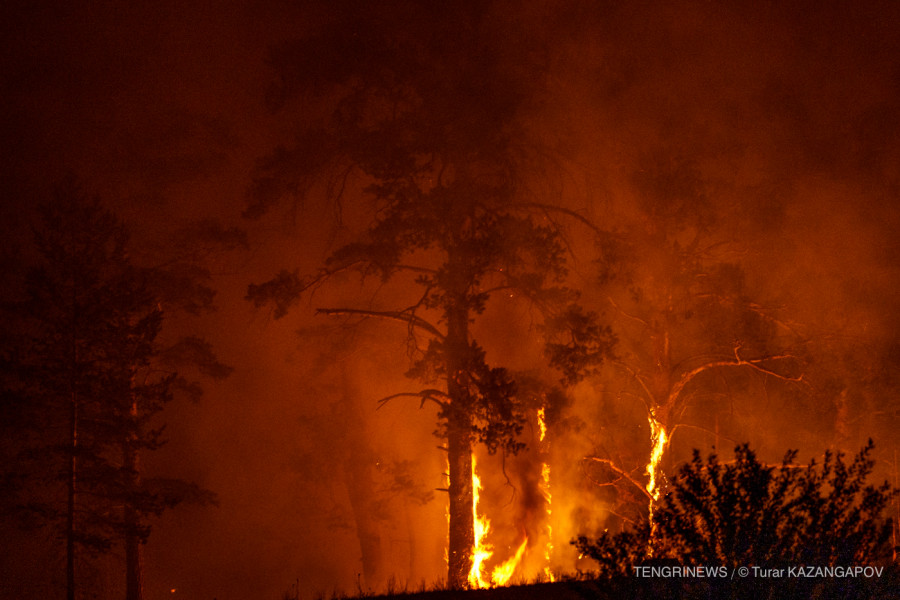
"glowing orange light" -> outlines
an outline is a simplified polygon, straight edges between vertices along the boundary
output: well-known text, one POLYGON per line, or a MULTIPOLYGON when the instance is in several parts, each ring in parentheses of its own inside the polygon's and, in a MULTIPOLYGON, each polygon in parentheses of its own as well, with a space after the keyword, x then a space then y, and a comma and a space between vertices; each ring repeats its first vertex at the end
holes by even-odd
POLYGON ((539 441, 543 442, 546 436, 547 430, 545 422, 545 410, 542 406, 537 412, 537 420, 539 427, 539 441))
POLYGON ((659 464, 667 444, 667 434, 662 424, 656 420, 652 412, 649 418, 648 418, 651 430, 651 437, 652 447, 650 460, 647 466, 647 472, 649 476, 649 481, 646 488, 653 501, 658 500, 660 492, 659 483, 657 479, 659 464))
POLYGON ((474 520, 474 546, 472 552, 472 565, 468 577, 470 588, 485 588, 490 587, 490 581, 486 580, 482 573, 482 564, 492 556, 492 547, 485 541, 490 527, 488 519, 484 516, 479 516, 478 507, 480 492, 482 488, 480 480, 476 472, 476 460, 473 454, 472 461, 473 514, 474 520))
POLYGON ((526 536, 514 555, 502 564, 494 568, 491 575, 491 580, 494 585, 502 586, 507 585, 521 560, 526 550, 528 540, 526 536))
MULTIPOLYGON (((450 513, 449 492, 448 495, 448 500, 445 506, 445 516, 447 524, 447 542, 444 548, 443 556, 446 565, 449 565, 449 537, 450 513)), ((445 453, 446 463, 445 472, 447 481, 446 483, 448 489, 449 487, 449 474, 450 470, 449 455, 445 453)))
MULTIPOLYGON (((550 467, 549 463, 544 461, 541 467, 541 479, 540 488, 546 502, 547 524, 547 540, 544 552, 544 556, 546 564, 543 570, 545 576, 552 582, 554 578, 550 568, 550 564, 553 548, 552 526, 550 523, 552 512, 552 497, 550 489, 550 467)), ((545 421, 545 410, 542 406, 537 412, 537 420, 539 428, 539 441, 545 446, 549 446, 549 441, 545 443, 547 429, 545 421)))
POLYGON ((650 525, 650 544, 648 548, 649 555, 653 556, 653 541, 656 537, 656 523, 653 517, 654 504, 658 500, 660 493, 660 482, 656 479, 659 472, 659 465, 668 442, 667 433, 663 425, 656 419, 652 409, 648 420, 650 425, 652 448, 649 462, 647 468, 649 479, 646 489, 651 499, 648 508, 648 517, 650 525))

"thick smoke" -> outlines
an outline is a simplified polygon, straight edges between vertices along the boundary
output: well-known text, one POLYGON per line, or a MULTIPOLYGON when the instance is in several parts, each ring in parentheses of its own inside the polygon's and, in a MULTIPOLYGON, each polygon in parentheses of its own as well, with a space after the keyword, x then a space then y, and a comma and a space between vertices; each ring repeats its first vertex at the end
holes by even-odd
MULTIPOLYGON (((670 475, 695 447, 728 455, 735 444, 749 440, 765 460, 779 461, 785 449, 800 446, 803 461, 831 446, 852 452, 872 435, 883 460, 895 460, 898 369, 900 97, 900 9, 894 4, 624 2, 499 2, 493 16, 499 34, 516 29, 541 42, 548 95, 529 106, 526 131, 553 151, 522 185, 545 201, 560 204, 606 232, 601 240, 578 219, 559 219, 571 252, 570 285, 582 289, 582 303, 601 314, 619 336, 618 357, 590 379, 547 396, 547 438, 539 441, 536 400, 522 437, 528 448, 516 456, 478 454, 485 512, 491 520, 492 566, 511 556, 527 535, 528 551, 514 580, 543 574, 547 543, 553 541, 552 570, 566 572, 585 567, 568 543, 572 536, 622 528, 641 515, 650 439, 648 411, 633 372, 652 367, 653 345, 663 342, 638 308, 669 306, 651 296, 671 274, 672 247, 702 251, 695 269, 717 285, 684 288, 670 329, 682 372, 716 357, 791 355, 759 365, 777 375, 750 368, 712 370, 694 379, 662 468, 670 475), (751 310, 736 314, 701 297, 714 291, 751 310), (550 515, 540 467, 549 463, 550 515)), ((2 70, 8 93, 2 123, 6 150, 2 167, 3 222, 20 244, 28 209, 56 177, 73 170, 128 222, 138 243, 150 248, 177 225, 211 217, 248 230, 250 250, 208 257, 219 311, 169 325, 205 336, 235 372, 227 380, 208 384, 198 404, 181 399, 166 410, 168 444, 146 460, 150 471, 196 481, 219 494, 219 507, 178 507, 155 522, 146 557, 146 598, 277 598, 295 584, 304 598, 323 592, 430 586, 446 577, 445 457, 434 435, 436 408, 402 396, 379 407, 376 400, 417 387, 403 376, 410 362, 405 327, 313 315, 317 306, 349 306, 361 298, 390 307, 409 290, 346 277, 322 287, 281 320, 243 300, 247 284, 266 280, 283 268, 313 273, 332 249, 361 231, 369 214, 359 181, 349 183, 341 222, 321 198, 251 223, 240 218, 254 162, 295 133, 265 106, 267 48, 310 31, 355 4, 248 2, 212 13, 197 3, 161 3, 141 8, 6 7, 2 70)), ((515 298, 497 298, 476 331, 491 362, 555 386, 558 376, 545 367, 532 312, 515 298)), ((28 569, 5 550, 0 579, 19 568, 17 597, 48 597, 34 565, 53 564, 56 554, 30 539, 28 569)), ((117 579, 117 554, 92 566, 99 597, 112 597, 117 579)), ((14 273, 20 253, 9 243, 3 261, 14 273)))

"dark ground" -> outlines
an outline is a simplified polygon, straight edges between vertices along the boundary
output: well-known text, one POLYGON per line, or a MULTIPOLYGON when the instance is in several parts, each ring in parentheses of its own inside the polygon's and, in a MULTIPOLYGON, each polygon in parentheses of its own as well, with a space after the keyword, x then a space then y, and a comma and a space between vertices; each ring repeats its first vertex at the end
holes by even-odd
POLYGON ((448 590, 377 596, 384 599, 423 600, 607 600, 632 599, 636 600, 703 599, 731 598, 736 599, 819 599, 823 600, 852 599, 883 599, 900 598, 900 570, 894 569, 880 578, 816 579, 759 579, 727 580, 667 579, 636 579, 571 581, 513 586, 485 590, 455 591, 448 590))

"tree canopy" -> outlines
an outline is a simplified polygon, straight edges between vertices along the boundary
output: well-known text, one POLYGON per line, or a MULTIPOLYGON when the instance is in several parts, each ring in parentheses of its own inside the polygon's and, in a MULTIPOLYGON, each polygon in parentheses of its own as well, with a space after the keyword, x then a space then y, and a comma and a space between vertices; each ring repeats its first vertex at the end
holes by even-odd
POLYGON ((246 296, 258 306, 273 303, 278 318, 304 293, 340 271, 355 270, 409 292, 405 303, 387 308, 357 305, 319 308, 320 313, 395 320, 407 326, 413 360, 407 375, 430 387, 403 394, 438 404, 438 435, 447 441, 449 464, 450 526, 449 582, 454 588, 466 585, 473 539, 472 492, 472 448, 478 442, 491 451, 515 452, 523 446, 517 438, 525 422, 515 379, 505 367, 490 365, 472 329, 492 298, 525 299, 541 314, 547 358, 567 382, 575 382, 609 356, 614 339, 595 314, 577 305, 578 293, 566 286, 567 250, 554 214, 576 214, 543 202, 527 184, 534 171, 546 168, 545 144, 528 132, 526 113, 540 99, 534 84, 543 68, 535 41, 508 30, 500 40, 490 25, 496 7, 476 2, 438 8, 426 3, 401 3, 403 10, 355 14, 314 35, 273 50, 271 60, 279 78, 273 94, 281 104, 299 95, 303 106, 315 106, 315 97, 327 97, 334 108, 319 118, 300 119, 303 129, 291 147, 280 147, 259 163, 245 216, 258 217, 285 198, 305 199, 312 190, 320 190, 340 211, 350 178, 355 176, 371 206, 367 227, 351 242, 336 249, 319 272, 306 277, 286 269, 267 283, 251 285, 246 296), (446 9, 458 14, 448 20, 446 9), (339 44, 341 53, 328 53, 339 44))

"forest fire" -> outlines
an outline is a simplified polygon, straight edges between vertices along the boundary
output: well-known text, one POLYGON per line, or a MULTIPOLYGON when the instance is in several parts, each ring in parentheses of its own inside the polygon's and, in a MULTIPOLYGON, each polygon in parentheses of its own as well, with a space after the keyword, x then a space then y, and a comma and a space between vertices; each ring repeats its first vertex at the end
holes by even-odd
POLYGON ((649 481, 646 487, 648 493, 652 499, 651 506, 651 515, 652 513, 652 503, 659 499, 662 481, 662 477, 659 464, 665 450, 668 440, 667 432, 662 424, 655 417, 652 413, 648 418, 651 431, 651 438, 652 448, 649 462, 646 471, 649 477, 649 481))
POLYGON ((659 464, 664 454, 668 439, 667 433, 664 427, 654 416, 652 409, 648 421, 650 426, 652 447, 650 458, 646 471, 649 476, 649 480, 646 489, 650 497, 650 501, 648 505, 648 519, 650 526, 650 543, 648 547, 648 554, 653 556, 653 541, 656 537, 656 522, 654 518, 654 506, 660 495, 663 475, 659 464))
POLYGON ((543 570, 544 575, 550 582, 554 581, 554 577, 550 566, 553 549, 553 529, 550 520, 552 516, 552 498, 550 486, 550 466, 547 456, 550 442, 546 440, 547 429, 545 421, 545 408, 541 407, 537 412, 537 419, 539 427, 539 441, 541 445, 541 452, 545 455, 545 459, 541 465, 541 478, 540 487, 546 503, 546 512, 547 522, 546 526, 547 536, 544 555, 546 564, 543 570))
POLYGON ((486 577, 485 564, 493 556, 493 546, 487 542, 487 537, 490 531, 490 520, 484 515, 479 515, 478 507, 482 488, 481 481, 475 470, 476 462, 473 454, 473 471, 472 476, 473 498, 473 514, 475 525, 475 544, 472 550, 472 566, 468 576, 469 586, 474 589, 481 589, 507 585, 514 574, 524 555, 527 548, 527 535, 519 546, 515 554, 492 570, 489 577, 486 577))
MULTIPOLYGON (((8 158, 0 163, 3 286, 0 319, 0 600, 343 597, 439 587, 449 596, 518 594, 493 587, 530 583, 552 595, 577 576, 634 575, 628 560, 688 562, 694 540, 743 553, 767 551, 754 538, 803 553, 802 564, 841 564, 854 536, 872 540, 851 562, 900 566, 900 493, 856 500, 780 463, 786 451, 806 459, 854 452, 870 439, 871 483, 900 485, 900 4, 877 0, 816 4, 736 2, 484 2, 240 0, 212 12, 207 3, 165 1, 84 10, 64 2, 5 3, 3 130, 8 158), (870 510, 871 535, 815 516, 881 505, 895 517, 887 555, 881 555, 882 513, 870 510), (801 535, 781 507, 802 507, 813 527, 801 535), (771 498, 739 510, 728 502, 771 498)), ((704 564, 763 564, 721 552, 704 564)))
POLYGON ((483 563, 492 556, 492 547, 485 541, 491 525, 487 517, 478 513, 478 507, 482 488, 480 479, 476 471, 476 460, 473 453, 472 460, 473 517, 475 529, 474 546, 472 550, 472 565, 468 577, 469 585, 473 588, 485 588, 490 587, 491 582, 485 579, 482 573, 483 563))
POLYGON ((527 546, 528 538, 526 537, 519 546, 514 556, 510 557, 508 560, 494 568, 491 575, 491 584, 497 586, 503 586, 508 584, 525 553, 527 546))

